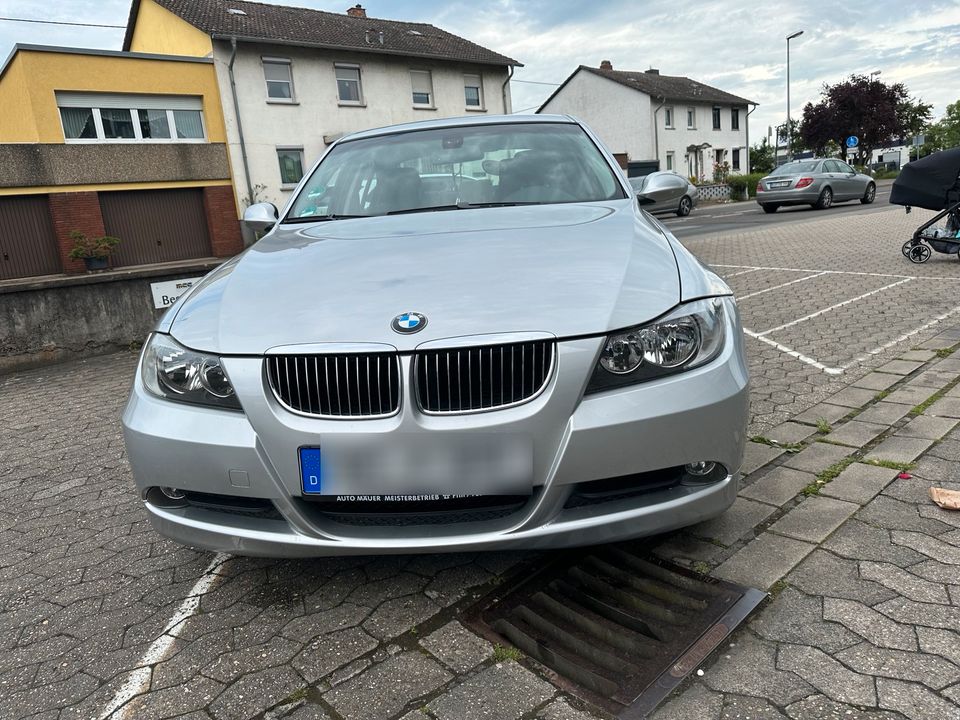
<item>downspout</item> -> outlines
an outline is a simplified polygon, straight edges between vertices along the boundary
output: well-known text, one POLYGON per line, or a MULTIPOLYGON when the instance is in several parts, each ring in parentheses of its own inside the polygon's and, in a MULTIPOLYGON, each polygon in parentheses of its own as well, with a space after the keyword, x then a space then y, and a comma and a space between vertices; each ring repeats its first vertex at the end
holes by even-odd
POLYGON ((237 42, 236 37, 231 37, 231 45, 232 51, 228 67, 228 72, 230 81, 231 91, 237 126, 243 167, 248 195, 248 204, 254 204, 254 195, 251 181, 248 161, 240 113, 240 110, 236 88, 234 72, 233 68, 237 52, 237 42))
POLYGON ((502 101, 504 114, 513 114, 512 113, 512 102, 508 113, 507 104, 507 87, 512 78, 515 69, 513 65, 510 65, 508 75, 502 86, 502 101))
POLYGON ((653 118, 654 130, 655 152, 655 157, 657 161, 657 166, 659 170, 659 162, 660 158, 659 154, 658 121, 658 114, 665 104, 665 97, 660 97, 661 102, 659 106, 655 109, 653 118))
POLYGON ((751 170, 751 165, 750 152, 751 148, 749 140, 749 117, 758 105, 753 103, 753 107, 748 112, 745 119, 746 125, 746 162, 745 167, 746 171, 745 174, 750 174, 751 170))

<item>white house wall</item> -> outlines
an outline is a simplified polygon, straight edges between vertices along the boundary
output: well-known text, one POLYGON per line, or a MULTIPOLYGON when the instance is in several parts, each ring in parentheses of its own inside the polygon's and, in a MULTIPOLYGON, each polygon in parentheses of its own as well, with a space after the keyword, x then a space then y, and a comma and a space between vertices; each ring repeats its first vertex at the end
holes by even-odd
POLYGON ((694 103, 674 101, 668 101, 658 114, 659 150, 660 169, 667 169, 667 153, 674 152, 674 170, 683 175, 692 174, 692 162, 689 167, 686 157, 688 147, 708 143, 711 147, 704 150, 703 176, 708 180, 713 176, 714 150, 724 149, 724 160, 730 164, 732 172, 746 172, 746 119, 747 107, 740 107, 739 130, 731 130, 731 106, 708 103, 694 103), (674 129, 665 128, 665 111, 666 107, 674 107, 674 129), (714 131, 712 115, 714 107, 721 107, 721 129, 714 131), (687 128, 687 109, 691 107, 695 108, 696 128, 692 130, 687 128), (740 170, 733 170, 732 149, 740 149, 740 170))
POLYGON ((628 154, 631 161, 654 159, 652 112, 649 96, 610 80, 581 70, 538 112, 546 114, 568 114, 582 120, 596 133, 611 152, 628 154))
MULTIPOLYGON (((486 113, 498 114, 511 111, 508 84, 506 108, 503 99, 502 86, 507 77, 507 68, 425 60, 405 57, 242 43, 233 66, 251 180, 258 201, 272 201, 281 208, 291 196, 290 188, 282 188, 277 148, 303 147, 305 173, 327 148, 324 138, 332 139, 346 133, 398 123, 483 113, 465 108, 464 74, 480 74, 483 79, 483 102, 486 113), (268 101, 261 57, 290 58, 296 103, 268 101), (339 105, 334 63, 359 64, 364 106, 339 105), (410 69, 431 70, 436 109, 413 108, 410 69)), ((241 208, 249 204, 235 112, 231 95, 228 67, 231 51, 229 44, 217 43, 214 52, 237 196, 241 208)))

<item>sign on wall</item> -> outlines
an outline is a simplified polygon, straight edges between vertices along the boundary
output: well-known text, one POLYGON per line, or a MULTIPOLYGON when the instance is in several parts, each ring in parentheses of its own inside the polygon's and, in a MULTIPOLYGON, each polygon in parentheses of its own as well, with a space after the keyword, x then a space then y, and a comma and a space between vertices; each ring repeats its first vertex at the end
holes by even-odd
POLYGON ((161 282, 157 283, 151 283, 151 289, 155 308, 166 308, 172 306, 177 300, 181 296, 195 284, 200 281, 203 277, 195 277, 161 282))

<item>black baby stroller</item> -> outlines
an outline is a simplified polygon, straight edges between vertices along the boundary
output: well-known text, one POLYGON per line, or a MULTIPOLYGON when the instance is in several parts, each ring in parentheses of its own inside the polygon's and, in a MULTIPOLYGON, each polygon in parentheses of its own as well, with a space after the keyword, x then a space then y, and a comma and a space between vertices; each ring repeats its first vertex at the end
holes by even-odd
POLYGON ((890 203, 906 206, 908 214, 913 206, 941 212, 915 230, 912 238, 903 244, 901 253, 915 263, 925 263, 931 255, 931 249, 937 252, 960 255, 960 147, 935 153, 904 166, 892 187, 890 203))

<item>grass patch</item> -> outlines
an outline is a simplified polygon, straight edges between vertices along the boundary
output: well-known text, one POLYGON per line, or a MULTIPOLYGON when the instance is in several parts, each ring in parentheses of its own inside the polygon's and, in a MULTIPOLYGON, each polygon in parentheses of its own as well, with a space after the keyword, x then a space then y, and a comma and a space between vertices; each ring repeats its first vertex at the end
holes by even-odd
POLYGON ((703 561, 697 561, 693 563, 692 568, 696 572, 705 576, 710 574, 712 568, 707 562, 703 561))
POLYGON ((946 389, 938 391, 921 403, 913 407, 908 414, 911 416, 916 416, 920 415, 934 403, 945 395, 946 389))
POLYGON ((935 351, 936 357, 941 358, 945 358, 949 356, 954 353, 955 349, 953 348, 943 348, 935 351))
POLYGON ((817 431, 821 434, 829 434, 831 431, 831 424, 824 418, 822 417, 817 419, 816 423, 817 431))
POLYGON ((523 655, 521 651, 515 647, 502 645, 498 643, 494 645, 493 658, 495 662, 502 662, 508 660, 518 661, 522 659, 523 655))
POLYGON ((816 477, 815 481, 803 488, 802 493, 806 496, 811 496, 819 494, 820 489, 838 476, 845 469, 856 461, 854 457, 848 457, 842 459, 820 472, 816 477))
POLYGON ((773 584, 768 592, 771 598, 775 598, 781 593, 788 587, 788 583, 784 579, 780 579, 773 584))
POLYGON ((762 435, 751 436, 750 441, 756 443, 785 450, 788 452, 795 453, 800 451, 805 447, 803 443, 782 443, 762 435))
POLYGON ((903 472, 909 471, 915 467, 915 463, 909 462, 904 463, 881 459, 869 459, 862 461, 866 464, 896 470, 903 472))
POLYGON ((283 704, 293 703, 306 698, 308 693, 308 687, 302 687, 290 693, 283 701, 283 704))
POLYGON ((882 390, 875 395, 874 398, 875 401, 879 401, 885 398, 890 395, 890 390, 882 390))

